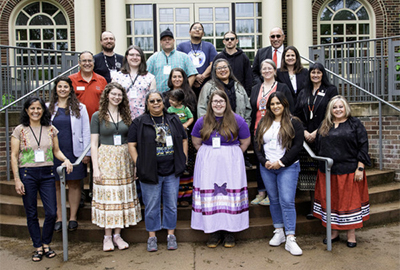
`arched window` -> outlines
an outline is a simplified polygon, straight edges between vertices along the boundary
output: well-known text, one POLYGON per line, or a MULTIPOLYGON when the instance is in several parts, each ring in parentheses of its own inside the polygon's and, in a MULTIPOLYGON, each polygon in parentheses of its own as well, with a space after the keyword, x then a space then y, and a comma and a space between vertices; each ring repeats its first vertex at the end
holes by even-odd
POLYGON ((69 23, 66 17, 60 9, 51 3, 42 1, 39 1, 28 4, 27 6, 23 7, 16 17, 14 25, 15 36, 14 41, 16 46, 35 48, 59 50, 67 50, 70 48, 69 43, 69 23))

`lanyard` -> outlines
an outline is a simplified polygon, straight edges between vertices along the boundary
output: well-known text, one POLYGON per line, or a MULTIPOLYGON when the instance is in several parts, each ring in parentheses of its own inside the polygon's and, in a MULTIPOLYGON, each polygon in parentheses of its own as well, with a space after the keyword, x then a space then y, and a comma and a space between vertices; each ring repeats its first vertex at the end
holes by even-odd
POLYGON ((137 79, 138 75, 138 73, 133 81, 132 78, 129 74, 129 78, 130 77, 132 83, 130 87, 128 88, 127 92, 129 92, 129 91, 134 85, 137 79))
MULTIPOLYGON (((107 66, 108 70, 111 70, 108 64, 105 54, 103 53, 104 58, 106 66, 107 66)), ((116 69, 116 65, 117 61, 116 54, 114 54, 114 69, 116 69)))
POLYGON ((197 50, 195 50, 193 45, 195 45, 191 42, 190 41, 192 51, 193 51, 195 56, 197 57, 198 55, 197 51, 198 53, 198 51, 202 51, 202 43, 201 41, 197 50))
POLYGON ((268 94, 269 96, 269 94, 275 86, 276 85, 276 81, 275 80, 273 84, 267 93, 264 93, 264 83, 263 85, 262 94, 263 92, 263 97, 266 97, 268 94))
POLYGON ((312 107, 310 107, 310 97, 308 97, 308 108, 310 112, 313 112, 314 110, 315 103, 318 96, 319 90, 319 88, 316 92, 313 102, 312 107))
POLYGON ((117 122, 116 124, 109 110, 108 111, 108 112, 112 120, 114 125, 115 125, 117 132, 118 135, 118 128, 119 118, 118 111, 117 114, 117 122))
POLYGON ((31 127, 30 125, 29 128, 30 128, 33 135, 38 145, 38 149, 40 149, 40 145, 42 130, 42 124, 40 130, 39 141, 37 138, 32 128, 31 127))

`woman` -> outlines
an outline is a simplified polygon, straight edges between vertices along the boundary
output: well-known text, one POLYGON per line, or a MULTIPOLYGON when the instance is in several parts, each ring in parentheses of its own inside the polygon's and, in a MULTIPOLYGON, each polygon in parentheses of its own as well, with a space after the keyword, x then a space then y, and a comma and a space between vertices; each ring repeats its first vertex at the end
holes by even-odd
MULTIPOLYGON (((45 105, 47 105, 51 114, 52 125, 57 128, 59 132, 58 136, 60 149, 69 160, 74 163, 78 157, 82 154, 84 150, 90 143, 90 136, 89 117, 85 105, 79 102, 74 91, 71 79, 65 76, 56 78, 53 90, 50 103, 45 105)), ((74 172, 66 176, 68 187, 68 197, 70 208, 70 216, 68 226, 69 231, 73 231, 78 228, 77 213, 81 197, 81 185, 80 181, 87 176, 87 169, 86 165, 90 160, 89 152, 79 165, 74 168, 74 172)), ((60 183, 56 181, 57 209, 57 219, 54 227, 54 231, 58 232, 62 230, 61 197, 60 183)), ((61 163, 58 159, 54 159, 54 172, 61 163)), ((60 180, 58 174, 55 174, 56 180, 60 180)))
MULTIPOLYGON (((305 140, 312 150, 316 152, 315 138, 319 127, 324 118, 327 105, 332 97, 338 94, 337 88, 329 82, 329 79, 322 64, 317 62, 310 66, 308 78, 304 89, 300 91, 297 100, 296 108, 294 114, 296 116, 303 122, 304 130, 304 136, 305 140)), ((311 203, 310 210, 306 216, 308 220, 313 218, 312 210, 313 212, 314 190, 318 164, 318 163, 313 160, 305 150, 300 153, 301 167, 301 175, 300 173, 298 188, 304 191, 310 191, 311 203)))
MULTIPOLYGON (((351 109, 346 99, 339 95, 332 98, 328 105, 326 116, 322 123, 318 133, 317 141, 318 155, 332 158, 334 162, 331 171, 331 192, 332 196, 331 201, 332 243, 340 240, 338 230, 347 230, 347 246, 352 249, 357 245, 355 233, 355 229, 363 227, 363 222, 369 219, 369 200, 367 180, 365 172, 365 166, 371 166, 371 162, 368 153, 368 136, 365 128, 359 119, 351 116, 351 109)), ((315 190, 314 216, 322 220, 325 227, 326 225, 326 193, 325 170, 324 163, 320 162, 315 190)), ((325 238, 323 243, 327 243, 325 238)))
POLYGON ((121 70, 112 77, 112 81, 121 84, 125 89, 128 96, 132 120, 137 117, 141 115, 144 111, 146 94, 152 89, 156 89, 156 83, 155 76, 147 71, 147 68, 145 56, 141 48, 135 45, 131 45, 126 51, 124 56, 123 63, 121 70))
POLYGON ((224 91, 227 95, 229 99, 229 102, 233 111, 234 112, 244 118, 249 127, 250 126, 251 118, 251 108, 248 97, 244 88, 243 87, 233 74, 232 69, 229 63, 226 59, 218 59, 213 62, 213 69, 211 73, 211 79, 203 87, 201 91, 199 96, 197 108, 197 112, 198 118, 205 115, 208 105, 209 100, 211 95, 214 91, 219 90, 224 91))
POLYGON ((164 107, 161 93, 156 91, 151 91, 146 95, 145 108, 145 113, 139 117, 134 119, 129 129, 128 141, 129 147, 129 152, 137 168, 137 174, 142 191, 142 196, 145 207, 145 223, 146 229, 149 233, 147 248, 149 252, 158 251, 156 232, 163 228, 168 230, 167 243, 167 250, 173 250, 177 249, 177 242, 174 233, 177 221, 177 204, 179 185, 179 177, 184 171, 187 158, 188 145, 187 142, 187 135, 177 115, 168 113, 164 107), (163 205, 163 218, 161 223, 161 197, 163 205))
POLYGON ((36 249, 31 259, 35 262, 41 261, 43 254, 48 258, 52 258, 57 255, 49 246, 52 240, 54 226, 57 215, 57 208, 55 184, 55 172, 53 168, 53 156, 64 162, 60 165, 66 166, 67 173, 71 173, 73 169, 72 164, 60 150, 57 137, 58 131, 50 122, 51 115, 44 102, 40 97, 32 96, 27 99, 21 112, 21 124, 16 127, 12 134, 11 141, 11 162, 15 183, 15 187, 17 194, 22 195, 23 202, 27 218, 28 230, 34 246, 36 249), (39 224, 37 206, 37 194, 38 190, 42 201, 45 213, 45 219, 43 225, 42 234, 39 224))
POLYGON ((260 121, 256 132, 254 149, 260 164, 260 172, 268 194, 270 199, 270 210, 273 223, 275 229, 273 238, 269 242, 269 246, 278 246, 285 242, 285 249, 293 255, 302 255, 302 251, 296 242, 295 234, 296 222, 295 198, 297 183, 300 167, 298 157, 299 153, 302 148, 304 137, 304 133, 302 125, 299 119, 290 115, 289 104, 282 92, 276 92, 271 94, 266 105, 267 109, 265 115, 260 121))
POLYGON ((280 68, 277 72, 277 81, 284 83, 288 86, 292 94, 294 104, 296 104, 298 94, 304 87, 304 85, 307 80, 308 70, 302 66, 301 61, 300 55, 295 46, 289 46, 284 49, 282 56, 282 63, 280 68))
MULTIPOLYGON (((182 89, 184 93, 184 97, 183 104, 189 108, 192 113, 194 117, 194 121, 198 120, 197 119, 196 108, 197 110, 197 99, 196 95, 190 86, 188 80, 187 76, 183 69, 179 68, 175 68, 171 70, 170 75, 168 79, 168 87, 171 89, 168 91, 163 93, 164 99, 164 103, 167 110, 170 107, 169 96, 172 90, 182 89)), ((180 207, 185 207, 189 206, 192 200, 193 184, 193 176, 195 156, 196 151, 192 144, 191 137, 188 137, 188 156, 187 169, 185 173, 181 176, 180 181, 178 199, 178 203, 180 207)), ((189 135, 193 129, 193 125, 190 125, 188 131, 189 135)))
POLYGON ((235 239, 232 233, 244 230, 249 227, 249 214, 248 195, 246 171, 244 162, 243 153, 250 144, 250 134, 248 126, 244 119, 231 109, 228 95, 223 90, 214 90, 209 99, 206 115, 197 120, 192 133, 192 140, 195 147, 198 151, 196 161, 194 176, 194 188, 191 227, 196 230, 201 230, 210 235, 207 246, 214 249, 223 239, 225 247, 235 247, 235 239))
MULTIPOLYGON (((271 59, 267 59, 261 62, 261 68, 260 72, 264 80, 264 81, 254 86, 251 93, 250 102, 252 110, 250 131, 254 135, 257 128, 258 123, 265 114, 267 110, 267 101, 270 95, 275 92, 282 92, 285 96, 289 103, 291 109, 294 102, 291 93, 287 85, 276 81, 276 65, 271 59)), ((251 204, 256 205, 269 205, 270 202, 267 195, 265 191, 265 187, 259 173, 259 164, 257 164, 257 178, 258 194, 255 199, 251 200, 251 204)))
POLYGON ((129 127, 132 121, 129 106, 128 98, 124 88, 118 83, 112 82, 107 85, 104 90, 101 97, 99 111, 93 114, 91 124, 91 152, 93 168, 93 188, 92 211, 92 222, 100 227, 105 228, 105 234, 103 242, 103 251, 113 251, 115 245, 120 249, 125 249, 129 247, 128 243, 124 241, 120 235, 122 228, 137 224, 142 219, 140 204, 137 197, 133 166, 128 150, 127 139, 129 127), (115 233, 112 235, 113 228, 115 233))

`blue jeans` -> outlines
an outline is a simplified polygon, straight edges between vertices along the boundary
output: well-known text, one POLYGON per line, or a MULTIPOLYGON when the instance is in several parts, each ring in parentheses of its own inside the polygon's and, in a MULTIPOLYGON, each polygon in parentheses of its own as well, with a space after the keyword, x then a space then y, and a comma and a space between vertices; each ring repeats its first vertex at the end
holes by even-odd
POLYGON ((179 187, 179 178, 172 174, 168 176, 158 176, 158 184, 149 184, 141 182, 142 196, 145 207, 145 221, 146 231, 153 232, 163 229, 172 230, 176 228, 177 218, 177 203, 179 187), (163 204, 163 212, 162 223, 161 221, 161 197, 163 204))
POLYGON ((53 166, 44 166, 46 167, 26 168, 20 168, 19 170, 20 178, 25 188, 25 195, 22 196, 24 206, 27 218, 28 229, 35 248, 41 247, 43 243, 47 245, 51 243, 54 229, 54 225, 57 217, 57 205, 56 201, 55 178, 53 170, 53 166), (38 219, 37 208, 37 194, 38 190, 42 201, 45 213, 45 219, 43 225, 42 233, 41 233, 38 219))
POLYGON ((288 167, 282 167, 277 170, 269 170, 260 164, 260 172, 268 194, 270 201, 270 210, 273 222, 275 228, 281 228, 285 227, 285 231, 286 235, 295 235, 296 220, 295 197, 297 184, 300 167, 299 161, 288 167))

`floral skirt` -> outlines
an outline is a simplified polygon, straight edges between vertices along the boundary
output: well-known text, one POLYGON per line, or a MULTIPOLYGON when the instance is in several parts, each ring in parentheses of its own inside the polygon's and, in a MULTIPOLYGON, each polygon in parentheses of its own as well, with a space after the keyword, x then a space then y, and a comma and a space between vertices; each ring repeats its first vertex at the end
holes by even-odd
POLYGON ((93 183, 92 216, 92 222, 100 227, 107 229, 127 227, 131 225, 135 225, 142 220, 140 204, 138 199, 134 177, 133 163, 128 151, 128 146, 125 144, 120 146, 108 145, 100 145, 98 152, 98 162, 101 175, 101 179, 100 183, 93 183))

